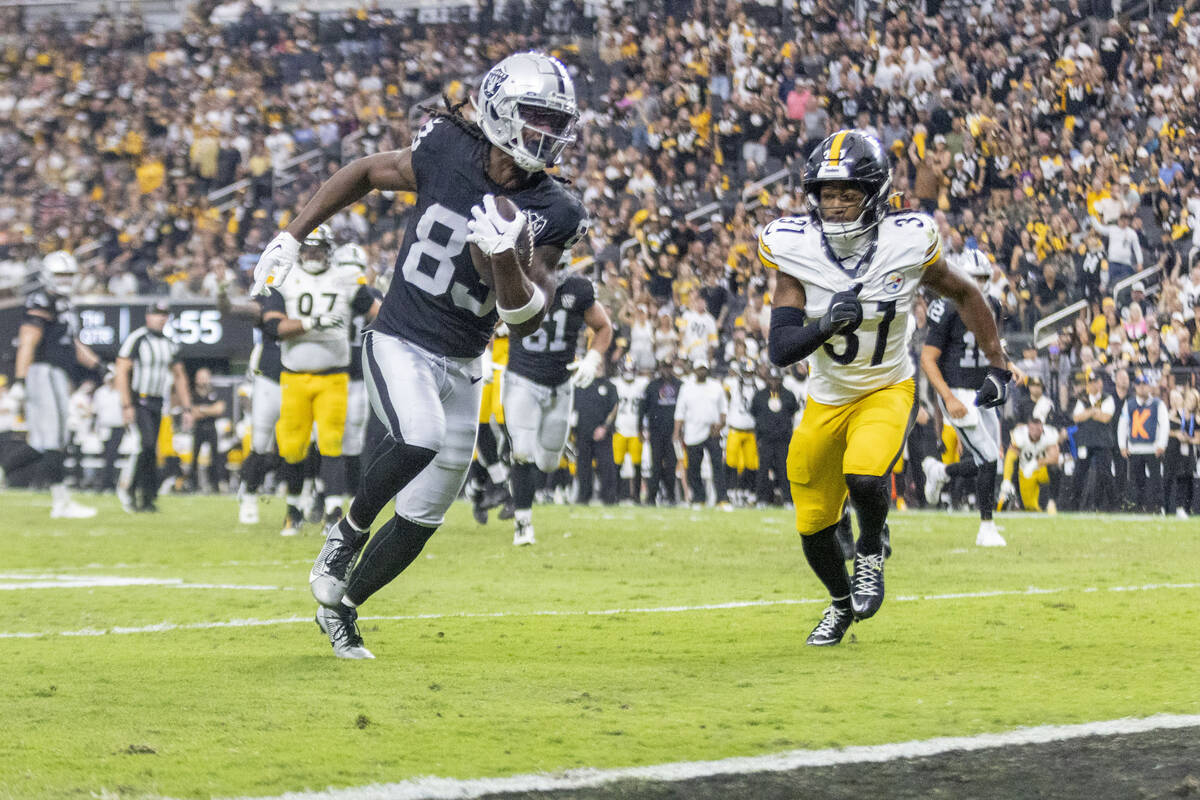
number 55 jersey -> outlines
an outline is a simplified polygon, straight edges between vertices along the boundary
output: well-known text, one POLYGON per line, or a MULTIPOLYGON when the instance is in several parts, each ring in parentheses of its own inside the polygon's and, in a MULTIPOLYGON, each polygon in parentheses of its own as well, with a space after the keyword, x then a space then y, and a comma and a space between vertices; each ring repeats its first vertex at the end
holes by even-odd
POLYGON ((825 315, 833 295, 861 283, 862 324, 852 333, 834 335, 812 354, 808 396, 821 404, 842 406, 870 393, 913 377, 916 371, 908 350, 908 328, 914 299, 923 271, 941 256, 941 241, 932 217, 918 213, 906 212, 887 215, 877 227, 875 240, 862 252, 841 263, 829 248, 818 226, 807 216, 783 217, 768 224, 760 236, 758 254, 765 266, 779 270, 799 280, 806 293, 805 314, 810 321, 825 315))
POLYGON ((470 258, 467 237, 471 210, 488 193, 506 196, 528 215, 535 247, 553 245, 568 251, 587 228, 581 201, 561 183, 544 172, 532 174, 522 187, 509 190, 490 179, 485 170, 491 144, 447 117, 435 117, 420 129, 412 144, 412 163, 417 182, 417 205, 408 223, 387 294, 372 328, 407 340, 431 352, 457 358, 476 358, 484 352, 497 322, 495 293, 480 280, 470 258))

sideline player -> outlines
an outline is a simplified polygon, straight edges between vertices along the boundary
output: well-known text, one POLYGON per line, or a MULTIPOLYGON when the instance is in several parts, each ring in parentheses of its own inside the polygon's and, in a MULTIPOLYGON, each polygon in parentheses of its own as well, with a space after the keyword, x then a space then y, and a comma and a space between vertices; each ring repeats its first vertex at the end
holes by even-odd
POLYGON ((975 283, 946 266, 936 225, 930 216, 914 212, 888 214, 892 180, 888 158, 876 137, 844 129, 826 138, 812 153, 805 167, 804 188, 809 214, 774 220, 761 233, 758 253, 765 266, 778 270, 768 344, 771 360, 780 367, 813 356, 808 402, 788 448, 788 475, 806 559, 833 599, 806 643, 817 646, 838 644, 854 620, 873 617, 883 601, 884 529, 889 503, 888 476, 900 452, 914 413, 914 366, 908 355, 908 320, 918 288, 923 285, 953 300, 991 367, 973 402, 988 408, 1003 403, 1011 376, 992 313, 975 283), (835 533, 848 492, 861 528, 854 557, 854 579, 849 578, 835 533))
POLYGON ((1049 496, 1045 509, 1048 513, 1058 513, 1055 499, 1061 474, 1060 463, 1059 435, 1055 428, 1045 425, 1041 416, 1033 415, 1026 423, 1016 426, 1010 434, 1010 445, 1006 454, 1001 496, 1005 504, 1019 490, 1023 508, 1028 511, 1041 511, 1042 507, 1040 502, 1042 487, 1047 487, 1049 496), (1013 469, 1019 464, 1018 488, 1012 483, 1013 469))
POLYGON ((321 456, 320 475, 325 488, 324 512, 326 525, 338 522, 346 494, 346 470, 342 449, 347 414, 351 344, 348 331, 354 316, 363 315, 373 320, 381 304, 371 293, 361 270, 352 265, 333 266, 331 232, 321 224, 302 241, 298 257, 300 270, 278 283, 278 298, 264 311, 264 328, 281 340, 281 407, 276 433, 287 490, 287 506, 282 536, 296 535, 304 518, 299 507, 304 478, 303 467, 315 423, 318 450, 321 456))
POLYGON ((252 319, 259 332, 259 340, 251 353, 248 371, 251 382, 250 395, 251 447, 241 466, 238 496, 240 524, 255 525, 260 523, 258 493, 266 476, 274 467, 278 457, 275 431, 279 419, 281 390, 279 382, 282 370, 279 339, 272 332, 276 326, 264 324, 263 314, 268 306, 279 307, 283 301, 275 288, 269 288, 266 294, 253 294, 248 303, 233 304, 228 295, 229 282, 223 282, 218 286, 217 305, 223 315, 235 315, 252 319))
MULTIPOLYGON (((921 366, 940 402, 944 418, 955 430, 971 457, 949 467, 938 458, 930 456, 924 460, 925 498, 930 505, 936 505, 946 482, 952 477, 976 478, 976 501, 981 520, 976 539, 976 546, 1003 547, 1006 543, 997 528, 993 516, 995 508, 997 467, 1001 450, 1000 420, 994 408, 978 407, 973 403, 975 391, 987 377, 988 362, 983 356, 973 333, 964 323, 956 307, 946 299, 940 298, 930 304, 927 312, 929 332, 920 356, 921 366)), ((992 274, 992 265, 987 255, 977 249, 967 249, 960 258, 957 265, 983 290, 992 274)), ((998 325, 1000 308, 994 298, 986 297, 998 325)))
POLYGON ((632 359, 627 356, 623 364, 620 380, 614 382, 618 398, 618 407, 613 438, 613 458, 620 476, 627 453, 633 469, 633 475, 628 485, 622 477, 618 494, 619 499, 627 499, 634 504, 641 504, 642 488, 642 470, 644 443, 641 437, 640 423, 645 392, 649 382, 649 378, 637 374, 632 359))
POLYGON ((575 387, 585 388, 592 383, 613 336, 612 326, 604 307, 596 302, 594 287, 588 279, 573 274, 560 282, 539 329, 532 335, 511 338, 508 363, 501 389, 501 401, 505 411, 506 426, 512 443, 511 493, 514 505, 514 546, 535 544, 532 509, 537 470, 550 473, 557 469, 569 435, 575 387), (589 349, 580 361, 573 363, 580 332, 585 324, 594 333, 589 349))
POLYGON ((757 472, 759 468, 759 448, 755 433, 755 421, 750 408, 754 396, 760 388, 753 362, 741 363, 735 360, 730 363, 730 371, 723 385, 729 396, 729 408, 726 420, 728 426, 724 466, 727 470, 726 484, 735 505, 739 507, 750 505, 757 482, 757 472))
POLYGON ((417 200, 380 313, 363 340, 367 387, 373 410, 388 425, 388 435, 376 450, 346 517, 328 529, 326 542, 310 574, 311 589, 321 605, 316 618, 340 658, 371 658, 356 625, 357 607, 403 572, 421 551, 461 489, 473 450, 480 402, 481 356, 500 317, 514 335, 525 336, 538 330, 557 285, 553 274, 565 252, 587 228, 580 199, 544 171, 574 139, 578 113, 572 81, 561 62, 533 51, 506 58, 486 73, 477 98, 477 123, 463 118, 457 107, 436 113, 419 131, 409 149, 371 155, 349 163, 324 183, 291 223, 268 246, 255 269, 257 288, 281 280, 294 263, 301 239, 322 222, 373 190, 416 192, 417 200), (483 282, 468 252, 468 241, 491 259, 493 287, 483 282), (363 547, 378 513, 394 497, 396 514, 363 547), (523 212, 509 221, 498 211, 495 194, 505 195, 523 212), (533 240, 533 253, 526 264, 517 263, 517 239, 533 240), (363 556, 350 571, 360 548, 363 556))
POLYGON ((0 484, 5 474, 37 464, 50 487, 52 497, 51 518, 83 519, 95 516, 97 509, 73 501, 65 481, 64 458, 70 435, 68 421, 71 388, 70 371, 78 364, 93 370, 101 369, 103 362, 90 347, 80 341, 78 317, 70 299, 79 274, 78 264, 70 252, 56 251, 44 256, 39 276, 41 285, 26 298, 23 317, 19 330, 13 382, 8 394, 24 412, 28 425, 27 441, 13 447, 0 464, 0 484))

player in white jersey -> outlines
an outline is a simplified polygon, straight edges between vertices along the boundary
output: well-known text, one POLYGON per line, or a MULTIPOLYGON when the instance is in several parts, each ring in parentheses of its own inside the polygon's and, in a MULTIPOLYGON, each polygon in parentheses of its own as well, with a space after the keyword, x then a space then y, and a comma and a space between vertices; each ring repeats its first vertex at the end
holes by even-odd
POLYGON ((325 514, 327 526, 341 516, 346 490, 346 468, 342 450, 347 416, 351 346, 348 330, 354 317, 361 314, 373 320, 381 303, 371 293, 361 270, 350 264, 335 265, 331 259, 332 241, 328 226, 321 225, 302 241, 299 256, 299 268, 278 286, 278 299, 264 311, 264 328, 270 326, 281 341, 281 407, 276 432, 284 479, 287 485, 287 511, 282 535, 295 535, 303 519, 299 506, 303 482, 302 463, 307 453, 315 422, 318 450, 322 456, 320 476, 325 488, 325 514))
POLYGON ((888 477, 898 457, 914 413, 914 365, 908 351, 908 322, 919 286, 924 286, 952 299, 991 367, 973 402, 989 408, 1004 403, 1011 376, 992 313, 976 284, 947 267, 934 219, 916 212, 888 213, 892 184, 889 160, 877 138, 845 129, 828 137, 812 153, 805 168, 804 189, 810 214, 771 221, 760 235, 759 256, 765 265, 777 270, 769 339, 769 358, 780 367, 811 356, 808 403, 788 449, 788 475, 806 559, 830 592, 833 601, 807 642, 817 646, 838 644, 853 621, 874 616, 883 601, 884 532, 890 497, 888 477), (848 493, 855 507, 861 528, 851 580, 835 532, 848 493))
POLYGON ((1014 467, 1019 465, 1018 484, 1023 506, 1027 511, 1041 511, 1040 497, 1042 486, 1050 488, 1051 499, 1047 504, 1047 511, 1054 511, 1053 498, 1060 473, 1059 466, 1061 456, 1058 444, 1059 434, 1055 428, 1045 425, 1041 417, 1033 416, 1025 423, 1014 428, 1010 436, 1010 444, 1005 458, 1004 477, 1001 492, 1002 500, 1006 501, 1016 493, 1012 480, 1014 467))
POLYGON ((740 363, 736 360, 730 363, 730 372, 723 384, 729 397, 729 406, 726 419, 727 429, 725 466, 728 470, 727 482, 734 505, 741 506, 751 503, 754 495, 759 467, 758 446, 755 434, 755 420, 749 409, 753 398, 760 387, 757 381, 754 366, 751 362, 740 363))
POLYGON ((649 379, 636 373, 632 360, 627 357, 619 380, 614 382, 618 399, 618 407, 613 438, 613 457, 619 474, 628 455, 633 474, 628 486, 622 478, 618 495, 619 499, 628 499, 637 504, 641 503, 642 468, 644 444, 641 437, 640 423, 642 402, 649 379))

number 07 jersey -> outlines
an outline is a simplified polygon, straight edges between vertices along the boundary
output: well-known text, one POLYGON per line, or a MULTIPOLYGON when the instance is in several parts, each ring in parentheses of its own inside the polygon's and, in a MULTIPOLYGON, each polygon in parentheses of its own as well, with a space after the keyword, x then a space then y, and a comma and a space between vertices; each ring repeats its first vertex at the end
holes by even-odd
POLYGON ((484 168, 491 144, 448 119, 437 116, 422 127, 412 143, 412 162, 417 184, 417 205, 409 219, 388 290, 372 328, 407 340, 435 354, 459 358, 474 358, 482 355, 496 326, 495 293, 480 280, 470 258, 467 237, 471 210, 488 193, 506 196, 528 215, 535 246, 552 245, 568 250, 587 228, 581 201, 558 181, 544 173, 535 173, 520 189, 508 190, 491 180, 484 168))
POLYGON ((760 235, 758 254, 763 263, 795 278, 803 285, 806 296, 805 314, 811 321, 826 314, 833 294, 863 283, 858 298, 863 308, 863 322, 854 333, 834 335, 812 354, 809 397, 825 405, 845 405, 865 395, 913 377, 916 371, 908 350, 908 330, 914 297, 924 270, 941 256, 941 241, 933 219, 925 214, 907 212, 887 215, 877 227, 875 240, 853 268, 845 269, 830 250, 819 229, 808 216, 784 217, 769 223, 760 235))

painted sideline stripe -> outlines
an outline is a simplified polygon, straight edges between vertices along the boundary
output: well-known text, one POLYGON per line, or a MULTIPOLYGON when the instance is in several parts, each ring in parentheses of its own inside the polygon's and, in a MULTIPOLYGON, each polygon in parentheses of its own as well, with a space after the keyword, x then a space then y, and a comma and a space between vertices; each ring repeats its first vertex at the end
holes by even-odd
POLYGON ((642 767, 607 769, 583 768, 552 774, 531 774, 508 777, 461 780, 433 777, 418 778, 402 782, 309 792, 291 792, 271 798, 261 797, 254 800, 464 800, 499 792, 522 793, 592 788, 624 780, 675 782, 716 776, 788 771, 804 768, 866 763, 875 763, 1013 746, 1054 743, 1087 737, 1136 734, 1160 730, 1200 727, 1200 715, 1178 715, 1160 714, 1145 718, 1130 718, 1073 725, 1050 725, 965 737, 947 737, 880 745, 818 750, 796 750, 765 756, 731 758, 711 761, 679 762, 642 767))
MULTIPOLYGON (((826 598, 805 598, 756 601, 737 601, 710 604, 597 610, 551 610, 437 613, 400 615, 359 616, 359 621, 411 621, 453 619, 481 619, 535 617, 611 616, 627 614, 680 613, 686 612, 817 604, 828 603, 826 598)), ((292 616, 282 618, 264 619, 247 618, 224 621, 179 624, 167 622, 137 627, 90 628, 73 631, 23 632, 0 632, 0 639, 25 638, 39 638, 53 636, 95 636, 248 627, 259 627, 312 622, 312 616, 292 616)), ((1088 587, 1081 589, 1029 587, 1023 590, 1003 590, 918 596, 914 595, 894 597, 893 602, 936 601, 1014 596, 1028 596, 1074 592, 1082 593, 1151 591, 1165 589, 1200 589, 1200 583, 1174 583, 1170 584, 1148 584, 1136 586, 1088 587)))
POLYGON ((27 575, 0 574, 0 579, 7 579, 11 582, 0 582, 0 591, 11 591, 29 589, 64 589, 151 586, 186 589, 215 589, 257 591, 294 591, 294 587, 208 583, 189 583, 179 578, 148 578, 98 575, 92 576, 61 575, 57 574, 27 575))

